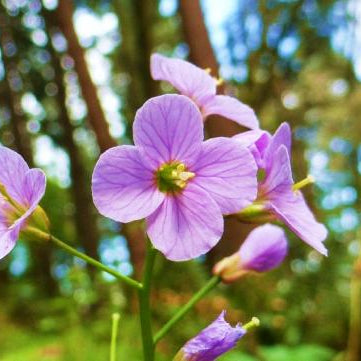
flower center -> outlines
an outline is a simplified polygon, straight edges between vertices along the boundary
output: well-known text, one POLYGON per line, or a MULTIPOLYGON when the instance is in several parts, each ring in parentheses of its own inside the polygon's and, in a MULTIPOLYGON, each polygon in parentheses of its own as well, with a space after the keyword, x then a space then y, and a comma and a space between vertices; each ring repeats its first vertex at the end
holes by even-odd
POLYGON ((170 163, 164 164, 157 170, 155 174, 156 178, 157 185, 160 191, 164 192, 168 192, 179 191, 185 188, 189 180, 195 177, 195 173, 187 171, 186 167, 183 163, 175 161, 170 163))

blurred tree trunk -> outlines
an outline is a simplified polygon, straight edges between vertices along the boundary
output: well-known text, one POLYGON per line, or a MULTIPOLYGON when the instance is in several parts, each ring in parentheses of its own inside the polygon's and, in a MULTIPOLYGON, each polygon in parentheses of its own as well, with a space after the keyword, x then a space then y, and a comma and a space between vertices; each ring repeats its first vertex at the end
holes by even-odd
POLYGON ((14 137, 14 145, 17 150, 24 158, 31 168, 33 166, 33 162, 30 138, 26 129, 26 120, 21 105, 21 99, 20 86, 21 80, 20 75, 17 69, 17 64, 15 58, 16 54, 9 54, 7 50, 9 45, 14 43, 10 25, 10 21, 2 5, 1 4, 0 23, 0 43, 2 56, 2 60, 5 72, 4 87, 5 92, 3 96, 10 113, 11 120, 10 123, 11 130, 14 137))
MULTIPOLYGON (((90 177, 87 177, 87 173, 82 161, 80 152, 74 140, 73 135, 74 128, 68 114, 66 104, 66 92, 64 82, 64 72, 60 62, 60 54, 58 54, 51 43, 48 48, 51 55, 52 65, 55 72, 55 80, 58 90, 57 98, 58 106, 58 119, 63 131, 63 135, 60 140, 61 145, 65 148, 69 156, 70 162, 70 168, 72 183, 72 195, 75 207, 75 220, 79 241, 83 246, 87 254, 94 258, 98 259, 98 245, 99 235, 97 227, 95 215, 93 211, 90 188, 90 177)), ((51 38, 52 33, 56 29, 56 25, 52 24, 52 19, 49 13, 44 10, 43 14, 49 38, 51 38)), ((89 270, 93 273, 94 268, 89 266, 89 270)))
MULTIPOLYGON (((211 68, 211 74, 217 78, 219 75, 219 68, 209 37, 203 17, 201 6, 199 0, 180 0, 180 11, 185 39, 189 46, 190 52, 190 60, 198 66, 202 68, 211 68)), ((221 241, 208 255, 208 261, 211 266, 219 259, 229 255, 237 249, 240 243, 246 236, 253 227, 252 225, 242 224, 235 220, 230 218, 225 218, 225 230, 221 241)), ((211 116, 206 122, 206 129, 210 137, 225 136, 231 136, 237 134, 241 129, 236 123, 219 116, 211 116)), ((224 87, 219 87, 217 92, 221 95, 224 91, 224 87)))
MULTIPOLYGON (((70 56, 74 59, 75 65, 75 69, 79 77, 79 81, 84 99, 87 105, 90 123, 95 133, 101 152, 116 145, 115 140, 111 137, 106 119, 97 94, 96 87, 91 78, 85 59, 85 53, 78 40, 72 20, 73 16, 73 6, 72 1, 61 1, 56 11, 56 17, 59 26, 67 40, 68 44, 68 51, 70 56)), ((134 230, 134 224, 124 224, 122 230, 128 241, 128 245, 132 261, 135 269, 135 273, 139 275, 141 268, 137 265, 142 265, 145 243, 144 233, 134 230)))
POLYGON ((94 130, 99 146, 102 152, 116 145, 115 140, 110 136, 109 127, 107 122, 98 96, 96 87, 93 82, 88 68, 86 62, 84 50, 80 44, 73 25, 73 4, 72 0, 68 0, 66 1, 59 1, 55 13, 58 24, 64 35, 67 41, 69 54, 73 59, 75 64, 75 68, 79 78, 79 82, 82 90, 82 94, 87 105, 90 124, 94 130))
POLYGON ((118 0, 113 3, 114 9, 119 19, 122 41, 119 53, 119 62, 123 70, 131 75, 127 93, 125 98, 128 105, 127 119, 129 124, 132 124, 136 110, 141 107, 146 100, 158 94, 158 83, 151 78, 150 71, 150 58, 153 44, 152 31, 150 24, 153 24, 157 13, 157 2, 153 0, 118 0))
MULTIPOLYGON (((24 158, 31 168, 34 165, 30 137, 26 129, 26 121, 20 102, 23 89, 21 86, 16 87, 14 84, 21 84, 21 78, 19 72, 18 74, 16 53, 9 55, 7 51, 7 44, 14 42, 12 34, 12 29, 9 16, 7 16, 6 11, 2 5, 0 5, 0 46, 2 55, 2 59, 5 72, 5 83, 6 99, 10 110, 11 120, 10 124, 14 139, 15 148, 24 158)), ((28 244, 32 260, 30 269, 28 273, 38 279, 43 291, 50 295, 54 294, 58 288, 55 281, 51 275, 51 260, 52 250, 42 244, 29 242, 28 244)))

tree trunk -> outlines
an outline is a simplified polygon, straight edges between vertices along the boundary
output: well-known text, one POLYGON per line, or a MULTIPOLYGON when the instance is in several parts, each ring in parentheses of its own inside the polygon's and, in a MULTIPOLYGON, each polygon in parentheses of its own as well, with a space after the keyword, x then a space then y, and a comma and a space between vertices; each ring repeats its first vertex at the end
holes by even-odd
MULTIPOLYGON (((66 108, 66 92, 64 84, 64 72, 61 66, 59 58, 60 54, 59 55, 50 43, 49 50, 52 57, 52 63, 55 73, 55 80, 58 90, 57 98, 58 102, 58 109, 59 115, 58 119, 63 131, 63 135, 61 140, 61 144, 66 150, 69 156, 70 162, 70 169, 72 181, 72 195, 75 207, 75 219, 76 227, 79 239, 87 254, 94 258, 98 259, 98 242, 99 236, 96 224, 96 219, 93 211, 90 188, 90 177, 87 177, 87 173, 82 161, 80 152, 73 138, 73 127, 66 108)), ((44 18, 46 23, 48 34, 51 35, 54 27, 51 23, 51 18, 48 12, 43 11, 44 18)))
POLYGON ((31 168, 33 166, 33 162, 30 138, 26 129, 26 120, 20 103, 21 93, 15 90, 13 84, 15 79, 20 77, 14 57, 17 54, 9 56, 7 50, 7 44, 15 42, 14 41, 11 30, 11 25, 8 17, 5 12, 1 4, 0 25, 0 44, 2 55, 2 60, 5 71, 5 79, 4 84, 5 92, 4 96, 10 113, 11 120, 10 125, 14 138, 14 145, 17 150, 24 158, 31 168))
MULTIPOLYGON (((67 1, 61 1, 56 11, 56 17, 59 26, 67 40, 68 44, 68 51, 70 56, 74 59, 75 65, 75 69, 78 74, 83 96, 88 108, 88 114, 91 126, 95 133, 101 151, 104 151, 116 145, 115 140, 111 137, 106 119, 97 94, 96 87, 91 78, 85 59, 85 53, 79 42, 75 32, 72 20, 73 14, 73 5, 71 0, 67 1)), ((134 232, 134 226, 130 224, 124 224, 122 230, 127 239, 131 257, 135 270, 136 275, 140 270, 137 265, 143 263, 143 259, 137 260, 144 252, 140 250, 145 247, 145 237, 139 232, 134 232)))
POLYGON ((98 96, 96 87, 93 82, 88 68, 86 62, 84 49, 82 48, 76 35, 73 23, 73 4, 71 0, 59 1, 55 13, 58 24, 64 35, 67 41, 69 55, 73 58, 75 65, 75 69, 78 75, 83 97, 87 105, 90 124, 94 130, 99 146, 102 152, 116 145, 115 141, 111 136, 109 130, 109 126, 107 122, 98 96))

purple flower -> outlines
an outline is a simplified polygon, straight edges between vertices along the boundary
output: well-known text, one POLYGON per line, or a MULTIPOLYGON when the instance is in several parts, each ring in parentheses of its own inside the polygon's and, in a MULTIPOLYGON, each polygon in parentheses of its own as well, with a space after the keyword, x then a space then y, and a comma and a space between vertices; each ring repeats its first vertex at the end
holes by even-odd
POLYGON ((137 113, 133 127, 135 146, 124 145, 112 148, 101 156, 94 170, 92 185, 94 203, 102 215, 120 222, 128 222, 139 219, 146 218, 148 234, 154 246, 158 249, 169 259, 177 261, 192 259, 205 253, 217 243, 223 232, 223 214, 231 214, 248 205, 255 199, 257 191, 256 171, 257 167, 249 151, 230 138, 216 138, 203 142, 203 125, 201 115, 196 106, 186 97, 179 95, 165 95, 148 100, 137 113))
POLYGON ((46 184, 46 179, 44 173, 39 169, 30 169, 22 157, 15 152, 3 146, 0 146, 0 259, 4 257, 14 248, 20 233, 26 226, 30 217, 36 209, 45 192, 46 184))
POLYGON ((252 109, 235 98, 228 96, 220 95, 216 95, 217 79, 213 78, 207 71, 196 66, 184 60, 168 58, 159 54, 153 54, 151 57, 151 72, 153 79, 166 81, 172 84, 180 93, 189 97, 196 103, 201 110, 204 120, 208 115, 215 114, 223 116, 251 129, 258 128, 259 126, 257 117, 252 109))
MULTIPOLYGON (((264 170, 265 174, 263 179, 259 184, 257 204, 263 204, 266 210, 270 212, 277 218, 281 220, 296 234, 305 242, 322 254, 327 255, 327 250, 323 243, 327 236, 327 230, 323 224, 317 222, 313 214, 306 203, 302 194, 299 190, 295 190, 290 161, 291 147, 291 131, 288 123, 283 123, 272 137, 265 136, 260 132, 254 138, 256 142, 248 144, 248 148, 255 154, 254 148, 261 155, 260 159, 256 157, 258 165, 264 170), (263 142, 259 142, 264 137, 263 142)), ((234 137, 243 145, 247 145, 245 139, 242 135, 234 137)))
POLYGON ((228 322, 225 321, 225 311, 223 311, 218 318, 194 338, 187 342, 174 358, 174 361, 211 361, 216 360, 216 358, 225 353, 236 346, 238 340, 246 334, 246 330, 238 324, 234 327, 230 326, 228 322))
POLYGON ((267 272, 277 267, 283 262, 288 250, 287 240, 284 231, 280 227, 270 224, 266 224, 253 229, 241 246, 238 252, 229 257, 224 258, 214 266, 213 273, 220 276, 224 282, 228 283, 233 282, 251 271, 260 272, 267 272))

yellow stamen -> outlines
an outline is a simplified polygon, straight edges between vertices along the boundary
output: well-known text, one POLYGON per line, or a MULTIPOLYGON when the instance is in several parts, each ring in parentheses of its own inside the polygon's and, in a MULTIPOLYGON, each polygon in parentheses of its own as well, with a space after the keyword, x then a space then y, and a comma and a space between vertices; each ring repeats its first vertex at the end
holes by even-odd
POLYGON ((219 78, 217 79, 216 80, 216 86, 220 86, 224 84, 224 79, 223 78, 219 78))
POLYGON ((308 175, 306 178, 297 183, 292 186, 293 191, 296 191, 306 186, 315 182, 315 178, 311 175, 308 175))
POLYGON ((260 324, 260 320, 256 317, 252 317, 251 321, 246 324, 243 326, 241 327, 246 330, 247 330, 251 329, 255 327, 258 327, 260 324))
POLYGON ((186 181, 195 177, 195 173, 191 172, 182 172, 178 174, 180 180, 185 181, 186 181))
POLYGON ((205 72, 209 74, 211 73, 211 69, 212 68, 208 67, 204 69, 205 72))

